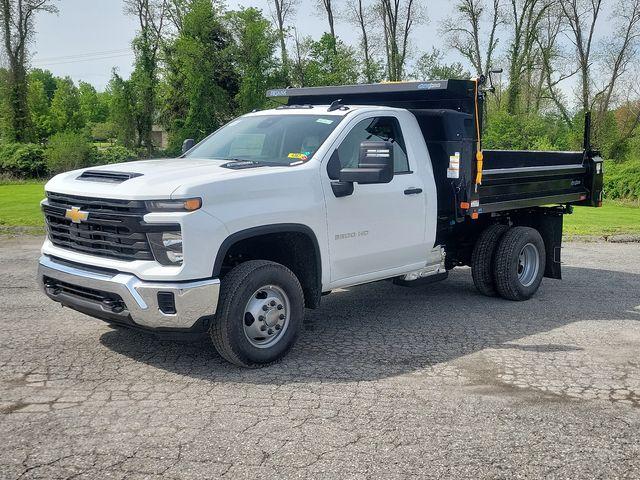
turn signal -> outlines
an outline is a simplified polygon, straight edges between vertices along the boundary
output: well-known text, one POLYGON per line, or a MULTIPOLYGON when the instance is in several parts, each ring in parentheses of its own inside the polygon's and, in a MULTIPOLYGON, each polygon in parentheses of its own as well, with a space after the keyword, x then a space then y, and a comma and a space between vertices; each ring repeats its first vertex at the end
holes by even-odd
POLYGON ((200 198, 192 198, 194 199, 189 199, 184 202, 184 204, 185 210, 190 211, 196 210, 200 208, 202 203, 200 198))

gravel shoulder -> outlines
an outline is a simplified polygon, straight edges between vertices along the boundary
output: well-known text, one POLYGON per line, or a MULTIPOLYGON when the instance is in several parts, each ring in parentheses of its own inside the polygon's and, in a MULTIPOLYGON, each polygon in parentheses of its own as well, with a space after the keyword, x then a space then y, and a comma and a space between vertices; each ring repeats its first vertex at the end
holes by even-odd
POLYGON ((0 239, 0 435, 0 478, 314 478, 616 478, 640 478, 640 243, 566 243, 562 281, 545 279, 538 295, 524 304, 483 297, 476 293, 468 269, 455 270, 445 282, 409 289, 382 282, 338 291, 324 298, 320 309, 306 312, 305 328, 297 345, 282 363, 262 370, 243 370, 225 363, 207 342, 188 344, 117 329, 48 301, 36 288, 35 269, 41 239, 28 235, 0 239))

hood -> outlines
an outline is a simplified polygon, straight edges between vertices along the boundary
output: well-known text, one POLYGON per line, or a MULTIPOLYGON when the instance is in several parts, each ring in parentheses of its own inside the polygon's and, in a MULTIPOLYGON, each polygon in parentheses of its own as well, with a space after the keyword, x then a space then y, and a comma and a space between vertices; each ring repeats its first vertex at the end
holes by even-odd
POLYGON ((258 170, 262 168, 252 168, 237 170, 221 167, 229 161, 220 160, 175 158, 171 159, 145 160, 92 167, 63 173, 54 177, 46 184, 45 190, 72 195, 108 198, 147 199, 155 199, 170 198, 171 194, 185 182, 189 183, 196 179, 205 179, 209 182, 214 181, 219 177, 236 174, 250 175, 252 171, 258 170), (95 177, 99 175, 108 175, 108 172, 130 174, 110 181, 95 177), (88 172, 98 172, 98 174, 87 178, 78 178, 88 172))

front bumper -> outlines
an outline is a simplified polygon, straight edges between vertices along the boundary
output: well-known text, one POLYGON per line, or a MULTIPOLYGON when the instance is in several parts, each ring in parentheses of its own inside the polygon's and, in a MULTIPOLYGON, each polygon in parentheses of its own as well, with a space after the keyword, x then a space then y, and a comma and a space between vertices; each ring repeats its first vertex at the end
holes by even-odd
POLYGON ((143 281, 131 274, 104 269, 95 269, 62 261, 44 255, 40 258, 38 270, 38 280, 45 293, 52 299, 66 306, 103 320, 151 329, 189 330, 194 328, 198 321, 214 314, 217 307, 221 280, 215 279, 181 282, 151 282, 143 281), (176 313, 164 313, 159 304, 159 292, 165 298, 173 298, 176 313))

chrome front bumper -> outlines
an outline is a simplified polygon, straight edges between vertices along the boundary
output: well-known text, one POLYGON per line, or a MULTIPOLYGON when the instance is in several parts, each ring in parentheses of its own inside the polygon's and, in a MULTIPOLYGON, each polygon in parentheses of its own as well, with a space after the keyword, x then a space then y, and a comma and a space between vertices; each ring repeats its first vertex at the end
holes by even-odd
POLYGON ((137 326, 154 329, 191 329, 199 319, 215 314, 217 308, 220 286, 220 279, 170 283, 166 282, 152 282, 142 281, 132 274, 92 269, 59 262, 44 254, 40 259, 38 270, 38 280, 45 293, 52 299, 89 315, 109 321, 128 323, 132 322, 137 326), (173 293, 176 314, 165 313, 160 310, 157 294, 161 292, 173 293), (123 301, 114 303, 113 299, 118 297, 123 301))

